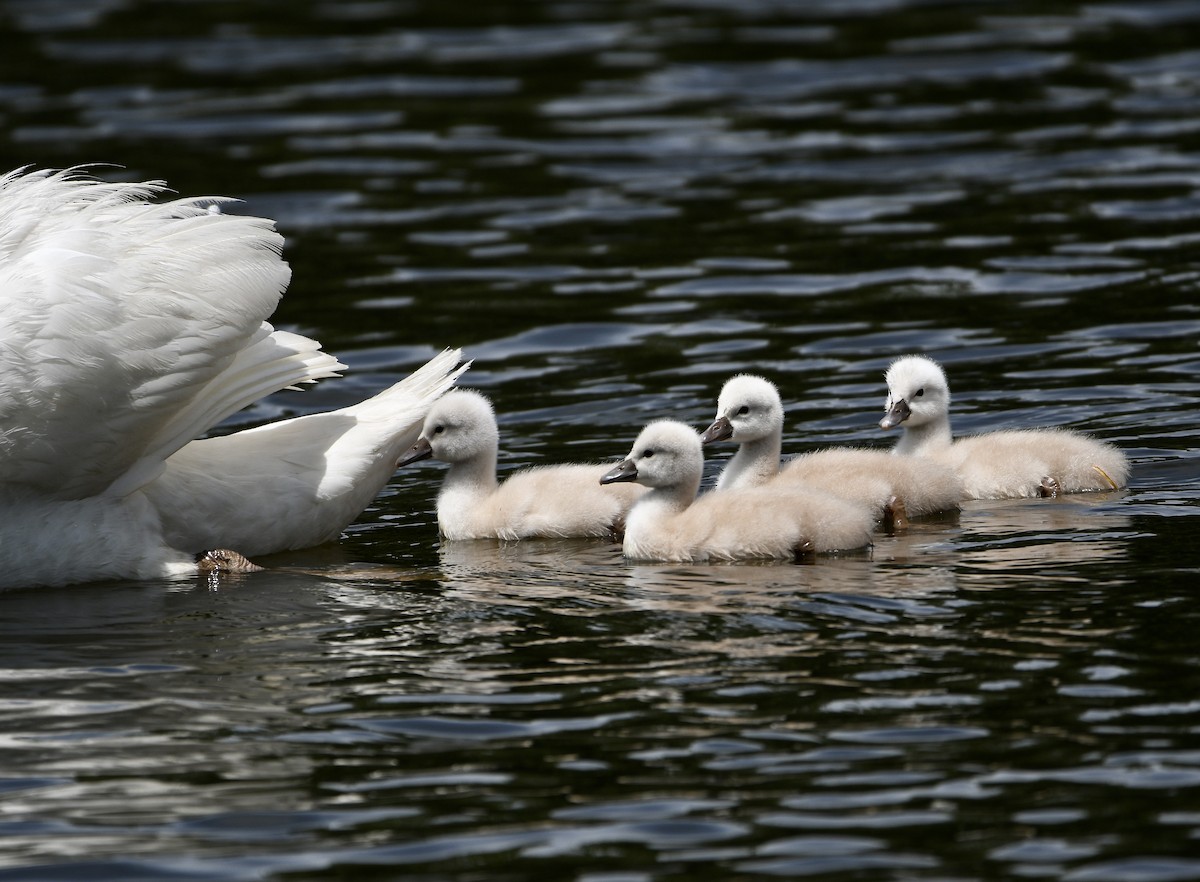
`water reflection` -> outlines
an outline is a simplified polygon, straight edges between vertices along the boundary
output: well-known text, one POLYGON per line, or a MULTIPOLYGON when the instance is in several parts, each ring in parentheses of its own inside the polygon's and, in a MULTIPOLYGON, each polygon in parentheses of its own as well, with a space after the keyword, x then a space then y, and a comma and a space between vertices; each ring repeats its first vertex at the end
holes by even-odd
POLYGON ((965 504, 960 523, 962 534, 956 538, 960 576, 965 582, 982 579, 992 586, 1038 574, 1068 581, 1090 578, 1069 565, 1082 565, 1089 573, 1102 563, 1118 563, 1128 558, 1128 541, 1139 534, 1119 504, 1122 493, 1079 494, 1054 500, 1036 500, 970 501, 965 504))

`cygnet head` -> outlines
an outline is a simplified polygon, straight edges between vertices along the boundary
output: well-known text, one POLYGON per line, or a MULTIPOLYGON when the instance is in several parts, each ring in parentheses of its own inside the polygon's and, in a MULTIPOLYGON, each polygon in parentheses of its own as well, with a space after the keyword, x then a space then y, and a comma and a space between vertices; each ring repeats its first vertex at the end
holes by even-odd
POLYGON ((694 495, 699 486, 703 467, 703 453, 700 438, 691 427, 673 420, 661 420, 648 424, 638 436, 627 458, 601 478, 602 484, 626 481, 634 482, 653 488, 682 488, 694 495))
POLYGON ((885 406, 886 414, 880 422, 880 428, 889 429, 904 423, 908 428, 917 428, 927 424, 947 419, 950 401, 950 392, 944 371, 936 362, 925 356, 906 356, 892 362, 885 375, 888 388, 888 396, 885 406))
POLYGON ((718 399, 716 418, 701 437, 702 443, 706 444, 724 440, 731 440, 737 443, 753 442, 781 433, 783 422, 783 411, 780 395, 775 385, 761 377, 743 374, 732 377, 724 384, 718 399))
POLYGON ((427 458, 454 464, 471 460, 488 453, 494 456, 499 444, 499 435, 494 411, 488 399, 476 391, 465 389, 455 389, 448 392, 436 401, 426 417, 418 440, 398 462, 398 467, 427 458))

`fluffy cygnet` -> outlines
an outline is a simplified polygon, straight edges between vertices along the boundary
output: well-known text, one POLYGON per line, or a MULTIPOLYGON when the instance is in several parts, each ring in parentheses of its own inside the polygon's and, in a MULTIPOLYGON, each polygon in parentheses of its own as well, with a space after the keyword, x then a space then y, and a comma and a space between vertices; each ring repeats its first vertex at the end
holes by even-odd
POLYGON ((953 440, 949 416, 950 392, 944 370, 933 360, 924 356, 907 356, 894 361, 886 373, 888 396, 881 428, 902 427, 903 433, 893 451, 897 454, 932 459, 954 469, 962 480, 967 498, 1003 498, 1055 496, 1061 493, 1114 490, 1127 486, 1129 467, 1125 455, 1112 445, 1066 429, 1004 430, 953 440))
POLYGON ((902 525, 904 515, 919 516, 957 509, 964 492, 954 470, 927 459, 893 457, 888 451, 847 448, 829 448, 801 455, 779 466, 784 415, 780 395, 774 384, 759 376, 739 375, 726 381, 719 396, 716 419, 701 437, 704 444, 731 439, 740 446, 718 478, 717 490, 783 484, 831 493, 864 505, 893 526, 902 525))
POLYGON ((428 414, 418 440, 397 464, 403 466, 429 457, 450 464, 437 499, 439 530, 445 539, 495 539, 516 540, 524 538, 613 537, 621 533, 626 512, 644 488, 630 486, 604 487, 598 482, 610 464, 569 464, 532 467, 510 475, 502 484, 497 482, 496 471, 499 437, 497 423, 491 403, 476 391, 458 389, 442 397, 428 414))
POLYGON ((696 432, 682 423, 665 420, 651 423, 639 434, 627 459, 603 476, 602 483, 636 482, 652 489, 635 503, 627 516, 623 552, 629 559, 671 562, 692 562, 761 559, 793 559, 809 553, 856 549, 869 545, 873 516, 869 509, 837 497, 787 487, 767 486, 708 493, 696 498, 703 468, 702 444, 696 432))

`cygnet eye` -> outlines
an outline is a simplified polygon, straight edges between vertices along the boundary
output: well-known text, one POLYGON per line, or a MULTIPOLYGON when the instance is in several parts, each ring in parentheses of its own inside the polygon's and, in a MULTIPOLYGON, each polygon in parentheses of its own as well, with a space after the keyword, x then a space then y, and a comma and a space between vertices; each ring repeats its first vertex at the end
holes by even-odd
POLYGON ((438 425, 434 428, 433 433, 435 435, 439 435, 445 432, 445 425, 438 425))
POLYGON ((744 416, 748 414, 750 410, 749 405, 742 405, 737 412, 737 416, 744 416))
POLYGON ((924 394, 925 389, 921 388, 916 391, 915 396, 916 397, 922 397, 924 394))
POLYGON ((654 456, 655 451, 652 449, 647 449, 642 453, 642 458, 650 458, 654 456))

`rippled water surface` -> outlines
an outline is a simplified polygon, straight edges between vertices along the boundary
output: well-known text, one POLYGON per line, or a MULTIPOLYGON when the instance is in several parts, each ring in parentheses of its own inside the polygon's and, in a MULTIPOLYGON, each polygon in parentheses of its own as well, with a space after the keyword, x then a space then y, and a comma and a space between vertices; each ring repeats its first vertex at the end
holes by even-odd
POLYGON ((914 0, 560 0, 556 2, 0 0, 0 167, 113 163, 108 178, 163 178, 184 194, 228 194, 279 223, 295 275, 276 322, 322 339, 352 370, 305 393, 281 393, 230 420, 231 427, 348 404, 389 384, 446 344, 476 359, 465 381, 491 395, 501 416, 503 471, 534 462, 621 458, 644 421, 664 415, 706 426, 722 381, 739 370, 769 375, 785 392, 789 452, 831 443, 881 444, 882 369, 899 353, 927 351, 948 365, 958 430, 1066 424, 1118 443, 1135 464, 1127 492, 1050 501, 969 503, 960 515, 878 537, 872 552, 800 566, 635 567, 612 545, 584 542, 438 543, 432 506, 442 468, 408 467, 336 545, 268 560, 270 572, 220 581, 110 584, 0 595, 0 880, 571 879, 599 882, 705 878, 1200 880, 1200 529, 1200 349, 1200 5, 1190 1, 925 3, 914 0))

